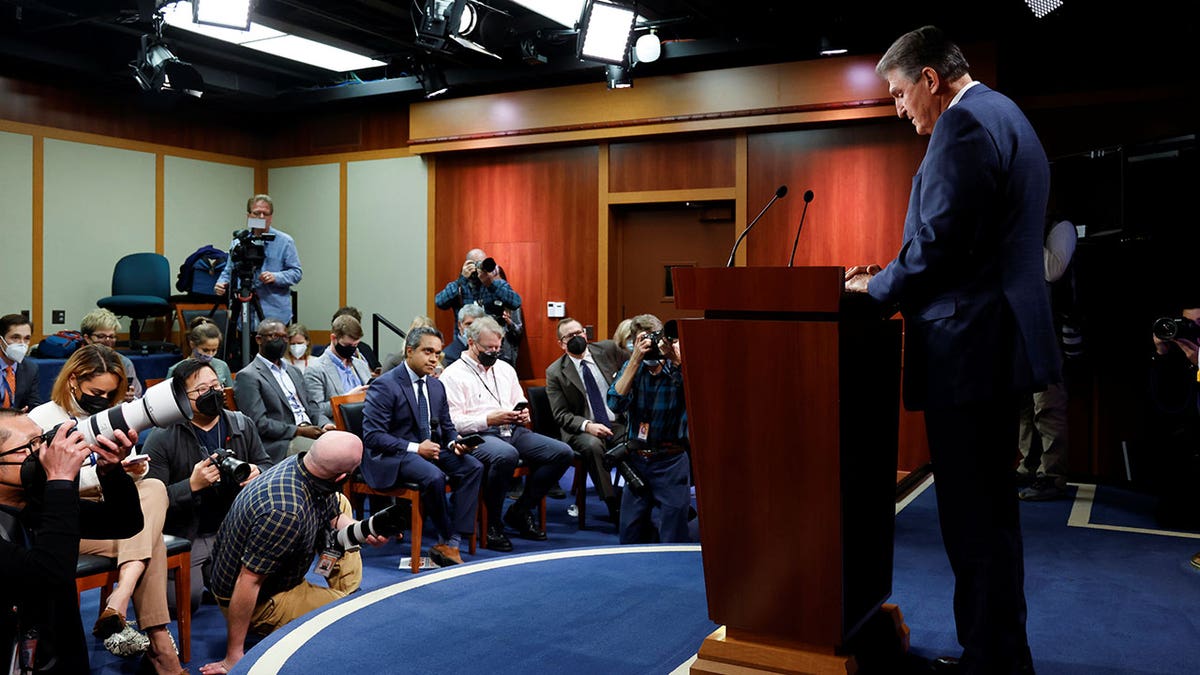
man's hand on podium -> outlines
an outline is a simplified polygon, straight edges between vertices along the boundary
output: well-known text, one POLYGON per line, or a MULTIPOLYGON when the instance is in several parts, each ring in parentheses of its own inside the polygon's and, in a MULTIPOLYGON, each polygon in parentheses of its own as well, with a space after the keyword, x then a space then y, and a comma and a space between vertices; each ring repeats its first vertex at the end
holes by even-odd
POLYGON ((880 266, 876 264, 869 265, 861 265, 852 267, 847 270, 844 277, 846 291, 856 293, 867 293, 870 278, 882 270, 880 266))

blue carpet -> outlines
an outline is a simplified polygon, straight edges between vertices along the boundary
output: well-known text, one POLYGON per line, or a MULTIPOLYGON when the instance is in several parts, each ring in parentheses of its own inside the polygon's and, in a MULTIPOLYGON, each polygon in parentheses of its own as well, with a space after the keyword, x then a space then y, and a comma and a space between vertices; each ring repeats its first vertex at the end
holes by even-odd
MULTIPOLYGON (((1027 629, 1037 671, 1042 675, 1192 674, 1200 671, 1200 629, 1194 617, 1200 604, 1200 575, 1187 561, 1200 547, 1199 541, 1178 538, 1070 527, 1065 526, 1073 503, 1066 501, 1020 503, 1026 562, 1027 629)), ((893 601, 899 605, 911 630, 912 651, 927 658, 961 653, 952 624, 953 580, 936 523, 936 507, 933 490, 929 488, 897 517, 893 601)), ((1118 513, 1121 504, 1149 506, 1125 494, 1108 500, 1108 519, 1129 521, 1144 518, 1146 513, 1118 513)))
MULTIPOLYGON (((387 618, 372 628, 339 623, 327 629, 338 654, 389 651, 392 666, 367 672, 560 672, 665 673, 686 660, 709 631, 698 554, 670 554, 678 558, 669 563, 637 566, 639 555, 591 556, 574 560, 536 562, 503 570, 488 570, 403 592, 380 605, 387 610, 363 613, 387 618)), ((1039 675, 1191 674, 1200 671, 1200 627, 1194 617, 1200 604, 1200 575, 1187 561, 1200 547, 1198 540, 1066 526, 1072 501, 1021 503, 1026 562, 1029 636, 1039 675)), ((938 531, 933 490, 926 490, 897 517, 893 601, 900 606, 911 632, 912 651, 926 657, 959 653, 952 619, 952 578, 938 531)), ((548 542, 514 541, 515 553, 500 554, 482 550, 467 560, 485 563, 515 561, 525 554, 616 545, 614 525, 598 516, 607 512, 593 493, 589 500, 588 530, 578 531, 565 512, 569 501, 549 500, 548 542)), ((1097 491, 1091 523, 1152 528, 1153 501, 1126 490, 1101 486, 1097 491)), ((411 580, 432 580, 445 571, 415 575, 396 569, 408 543, 392 543, 365 551, 363 591, 368 592, 411 580)), ((205 604, 194 617, 192 672, 224 655, 224 620, 215 606, 205 604)), ((93 643, 91 655, 94 674, 135 673, 136 659, 120 660, 93 643)), ((315 644, 302 650, 304 669, 289 661, 287 672, 325 672, 328 656, 315 644)), ((98 592, 84 593, 82 614, 88 628, 97 614, 98 592)), ((255 657, 283 637, 279 633, 252 649, 255 657)), ((336 672, 363 665, 338 659, 336 672)))
MULTIPOLYGON (((261 657, 263 672, 298 673, 351 671, 378 672, 402 662, 405 672, 506 673, 551 672, 596 673, 667 673, 691 657, 704 637, 717 628, 707 617, 699 549, 673 552, 672 547, 646 546, 594 549, 510 557, 505 560, 463 566, 422 575, 412 581, 346 600, 337 609, 351 612, 310 635, 313 625, 296 624, 265 639, 234 672, 257 672, 248 662, 261 657), (551 556, 571 556, 564 559, 542 559, 551 556)), ((326 618, 320 611, 305 618, 310 624, 326 618)))

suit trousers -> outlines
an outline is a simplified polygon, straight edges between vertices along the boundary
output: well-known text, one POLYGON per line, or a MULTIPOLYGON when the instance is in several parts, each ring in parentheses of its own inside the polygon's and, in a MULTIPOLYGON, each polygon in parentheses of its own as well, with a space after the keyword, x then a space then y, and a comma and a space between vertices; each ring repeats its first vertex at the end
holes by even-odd
POLYGON ((1025 401, 1020 417, 1019 448, 1022 458, 1018 468, 1018 473, 1027 474, 1032 472, 1039 477, 1043 476, 1055 479, 1064 487, 1068 447, 1068 401, 1065 383, 1050 384, 1045 391, 1035 393, 1025 401), (1034 450, 1033 444, 1035 428, 1041 443, 1040 453, 1034 450), (1035 468, 1030 466, 1031 454, 1038 464, 1035 468))
POLYGON ((619 530, 619 540, 621 544, 644 543, 639 540, 646 521, 651 518, 653 507, 658 506, 660 510, 659 537, 661 543, 678 543, 689 542, 688 521, 689 509, 691 504, 689 479, 690 471, 689 455, 685 452, 676 455, 652 461, 632 453, 627 457, 628 464, 645 482, 648 493, 638 494, 627 485, 622 495, 619 530))
POLYGON ((925 410, 925 418, 934 474, 940 526, 949 561, 955 576, 954 609, 958 640, 964 649, 961 664, 964 674, 991 674, 1015 673, 1029 660, 1024 589, 1023 549, 1013 466, 1013 442, 1018 432, 1018 415, 1022 397, 1006 397, 959 406, 925 410))
POLYGON ((469 537, 475 530, 476 506, 483 474, 483 463, 471 455, 456 455, 452 450, 446 449, 439 454, 439 459, 435 462, 427 460, 416 453, 406 453, 400 457, 401 461, 397 482, 411 482, 419 485, 425 514, 431 519, 443 543, 456 533, 469 537), (452 508, 448 510, 445 490, 448 479, 452 489, 452 508))
POLYGON ((473 456, 482 461, 486 467, 483 495, 484 503, 490 515, 491 522, 497 523, 518 459, 523 460, 530 472, 524 491, 513 506, 518 512, 531 510, 538 506, 547 493, 571 465, 574 454, 567 444, 518 426, 514 428, 511 436, 506 438, 490 430, 482 434, 485 439, 484 443, 475 448, 473 456))
POLYGON ((608 439, 602 439, 585 432, 575 433, 567 437, 566 442, 580 455, 582 464, 591 478, 599 496, 607 503, 611 503, 616 494, 611 475, 611 470, 604 462, 605 453, 613 445, 615 440, 619 441, 625 434, 625 426, 617 421, 608 425, 613 432, 613 436, 608 439))

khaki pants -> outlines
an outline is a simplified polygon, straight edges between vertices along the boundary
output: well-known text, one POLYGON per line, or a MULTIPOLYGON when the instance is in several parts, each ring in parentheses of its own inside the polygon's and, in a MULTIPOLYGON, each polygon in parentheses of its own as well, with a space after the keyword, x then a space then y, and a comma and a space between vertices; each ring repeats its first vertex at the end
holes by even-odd
MULTIPOLYGON (((295 587, 275 594, 265 599, 260 599, 251 617, 250 629, 259 634, 266 635, 295 619, 313 610, 345 597, 359 588, 362 578, 362 564, 360 551, 345 553, 334 566, 326 581, 327 587, 315 585, 305 580, 295 587)), ((352 515, 350 504, 344 495, 338 494, 342 514, 352 515)), ((222 612, 227 615, 226 603, 222 603, 222 612)))
MULTIPOLYGON (((79 548, 80 554, 90 554, 116 558, 119 565, 136 560, 144 560, 146 567, 133 592, 132 599, 141 630, 170 623, 170 618, 167 601, 167 576, 166 551, 162 533, 168 502, 165 485, 157 479, 142 479, 137 485, 144 522, 144 528, 131 538, 119 540, 101 540, 81 539, 79 548)), ((124 613, 126 608, 117 608, 124 613)))

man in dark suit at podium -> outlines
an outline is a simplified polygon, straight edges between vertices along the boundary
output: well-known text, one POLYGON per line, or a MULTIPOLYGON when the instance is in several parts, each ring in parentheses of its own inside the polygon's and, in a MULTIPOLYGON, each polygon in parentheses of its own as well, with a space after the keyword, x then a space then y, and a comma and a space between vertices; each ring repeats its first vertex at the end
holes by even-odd
POLYGON ((440 541, 429 549, 432 560, 442 567, 462 562, 459 546, 463 535, 469 536, 475 529, 476 508, 483 471, 482 461, 462 452, 467 449, 454 443, 457 433, 451 419, 444 386, 433 376, 442 350, 442 334, 434 328, 418 327, 408 333, 405 344, 405 361, 379 378, 368 388, 363 412, 364 454, 361 469, 365 480, 372 488, 386 490, 409 481, 419 484, 425 512, 433 521, 440 541), (453 488, 453 513, 447 510, 445 490, 448 479, 453 488))
POLYGON ((1023 587, 1023 554, 1014 476, 1013 441, 1017 438, 1019 406, 1023 397, 1060 379, 1060 364, 1043 272, 1042 233, 1049 187, 1049 166, 1038 137, 1024 115, 1010 99, 971 79, 963 53, 936 28, 927 26, 902 36, 887 51, 875 70, 887 81, 900 118, 910 118, 918 134, 931 136, 926 155, 913 181, 901 250, 887 266, 854 267, 847 271, 847 290, 864 290, 889 309, 898 306, 906 321, 904 395, 907 408, 924 410, 944 542, 956 579, 954 609, 962 659, 951 666, 964 673, 1033 673, 1025 627, 1026 609, 1023 587))
POLYGON ((618 523, 620 506, 608 467, 604 463, 605 452, 613 444, 621 441, 625 435, 625 424, 606 405, 607 392, 624 358, 613 342, 589 344, 582 323, 572 318, 563 318, 557 326, 558 344, 566 352, 546 369, 546 391, 555 420, 559 425, 562 438, 580 455, 601 499, 605 502, 614 521, 618 523))

